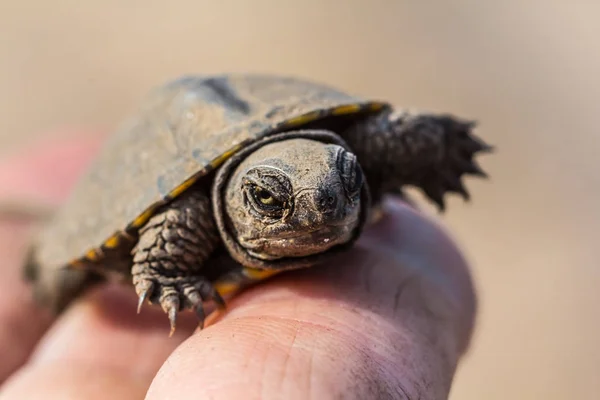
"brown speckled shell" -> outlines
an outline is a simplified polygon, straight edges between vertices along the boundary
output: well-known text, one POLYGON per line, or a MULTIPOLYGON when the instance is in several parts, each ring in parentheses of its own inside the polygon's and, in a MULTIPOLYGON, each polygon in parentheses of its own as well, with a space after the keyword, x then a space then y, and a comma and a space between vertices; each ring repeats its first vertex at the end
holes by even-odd
POLYGON ((86 257, 90 259, 101 256, 103 247, 115 247, 121 235, 133 232, 148 219, 156 208, 180 194, 195 181, 217 167, 239 149, 264 136, 288 129, 296 128, 325 116, 349 114, 380 109, 388 105, 381 102, 370 102, 319 84, 276 75, 236 75, 184 77, 157 89, 150 94, 136 113, 122 124, 113 136, 109 138, 87 172, 74 189, 69 199, 39 236, 36 245, 36 260, 44 268, 58 268, 86 257))

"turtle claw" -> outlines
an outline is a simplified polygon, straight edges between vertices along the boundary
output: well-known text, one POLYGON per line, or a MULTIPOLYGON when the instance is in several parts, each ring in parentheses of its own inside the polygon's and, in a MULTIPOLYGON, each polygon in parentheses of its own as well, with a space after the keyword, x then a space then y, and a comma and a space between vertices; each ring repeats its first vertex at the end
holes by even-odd
POLYGON ((152 293, 154 289, 154 283, 148 280, 144 280, 136 286, 138 293, 139 298, 138 299, 137 310, 137 314, 140 314, 142 307, 146 300, 152 293))
POLYGON ((138 304, 138 314, 143 304, 147 300, 154 304, 159 304, 168 317, 170 325, 170 332, 169 337, 173 335, 176 329, 177 316, 178 312, 184 309, 188 309, 193 310, 198 318, 200 328, 203 328, 206 315, 203 306, 204 301, 212 300, 218 308, 225 308, 225 302, 221 296, 210 282, 201 276, 161 277, 163 276, 154 277, 138 276, 133 279, 139 297, 138 304))
POLYGON ((167 313, 170 324, 170 329, 169 338, 173 335, 176 329, 177 315, 180 307, 180 303, 179 299, 177 295, 169 295, 161 300, 161 305, 166 314, 167 313))
POLYGON ((145 292, 140 296, 139 297, 137 307, 137 314, 140 314, 141 312, 142 307, 146 299, 147 293, 145 292))
POLYGON ((198 319, 198 327, 201 331, 204 327, 204 323, 206 315, 205 314, 202 304, 200 304, 194 308, 195 313, 198 319))
POLYGON ((203 330, 205 318, 206 317, 203 306, 202 298, 199 292, 194 288, 190 287, 185 295, 190 307, 194 310, 198 320, 198 327, 203 330))

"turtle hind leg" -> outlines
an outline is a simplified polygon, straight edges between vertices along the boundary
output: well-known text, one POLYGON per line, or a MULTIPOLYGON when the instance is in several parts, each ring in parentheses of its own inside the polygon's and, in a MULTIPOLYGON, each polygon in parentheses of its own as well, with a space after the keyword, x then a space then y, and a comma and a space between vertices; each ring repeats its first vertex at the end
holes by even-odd
POLYGON ((470 197, 462 181, 464 175, 488 177, 475 160, 476 154, 494 151, 492 147, 472 133, 475 123, 471 121, 462 120, 453 116, 422 113, 394 112, 387 111, 353 126, 342 135, 354 150, 364 170, 370 185, 375 192, 374 198, 382 197, 386 193, 401 193, 404 186, 410 185, 418 188, 443 211, 445 207, 444 196, 448 193, 458 193, 467 201, 470 197))
POLYGON ((32 284, 34 301, 41 306, 50 310, 53 315, 59 315, 78 298, 90 289, 104 281, 105 277, 95 272, 81 269, 59 268, 61 269, 48 270, 41 268, 39 263, 35 259, 35 251, 32 247, 27 255, 23 267, 23 276, 26 281, 32 284))
MULTIPOLYGON (((49 304, 52 311, 57 314, 61 313, 77 299, 99 284, 105 282, 105 276, 94 272, 68 269, 62 269, 57 272, 57 277, 60 281, 60 289, 54 293, 51 300, 46 300, 46 303, 49 304)), ((44 301, 43 296, 48 294, 37 290, 34 295, 42 301, 44 301)))
POLYGON ((200 191, 193 190, 172 202, 169 206, 155 214, 139 232, 139 240, 132 250, 133 258, 132 274, 134 287, 139 298, 138 313, 144 302, 148 301, 153 304, 159 304, 168 316, 172 334, 176 327, 177 313, 184 309, 193 309, 196 313, 202 327, 204 319, 203 301, 213 300, 217 305, 224 306, 224 301, 203 273, 203 266, 219 243, 220 239, 212 215, 209 196, 200 191))
POLYGON ((441 211, 445 210, 444 196, 448 193, 455 193, 459 195, 466 201, 470 201, 470 195, 462 181, 463 176, 470 175, 487 178, 488 176, 474 158, 479 153, 492 152, 494 148, 473 135, 472 131, 476 124, 472 121, 463 121, 448 115, 441 116, 430 116, 422 117, 429 119, 429 123, 437 127, 444 139, 440 145, 442 151, 436 162, 429 165, 424 165, 420 173, 415 173, 407 182, 421 189, 428 198, 436 204, 441 211))

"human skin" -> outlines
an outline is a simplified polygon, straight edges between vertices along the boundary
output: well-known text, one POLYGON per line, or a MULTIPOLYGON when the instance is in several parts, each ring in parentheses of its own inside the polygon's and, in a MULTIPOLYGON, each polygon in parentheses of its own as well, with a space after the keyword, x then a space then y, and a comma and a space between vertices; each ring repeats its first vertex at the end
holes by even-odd
MULTIPOLYGON (((169 339, 167 319, 158 307, 146 306, 140 315, 136 315, 136 295, 131 288, 108 285, 93 290, 56 319, 31 301, 30 288, 21 281, 20 265, 33 224, 30 220, 0 217, 0 252, 2 256, 0 292, 0 400, 19 399, 234 399, 334 399, 447 399, 457 363, 468 347, 474 324, 476 300, 466 261, 448 234, 437 224, 418 211, 394 199, 386 202, 384 219, 367 229, 353 250, 322 266, 283 274, 231 298, 226 312, 208 319, 204 330, 196 332, 194 317, 186 314, 179 319, 177 333, 169 339)), ((17 157, 0 161, 0 199, 40 200, 58 205, 96 151, 101 140, 80 139, 88 134, 61 143, 43 143, 17 157)))

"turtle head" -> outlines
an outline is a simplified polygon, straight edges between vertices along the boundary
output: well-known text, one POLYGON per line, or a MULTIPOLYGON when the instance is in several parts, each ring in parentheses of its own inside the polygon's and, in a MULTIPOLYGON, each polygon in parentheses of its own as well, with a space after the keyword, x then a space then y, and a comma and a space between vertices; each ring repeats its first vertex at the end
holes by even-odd
POLYGON ((336 247, 353 241, 362 222, 364 188, 365 184, 360 166, 355 155, 338 143, 328 143, 309 136, 284 138, 264 144, 245 156, 232 170, 221 194, 224 227, 237 245, 233 252, 244 253, 234 257, 247 266, 259 264, 271 268, 289 268, 295 261, 302 262, 336 247))

